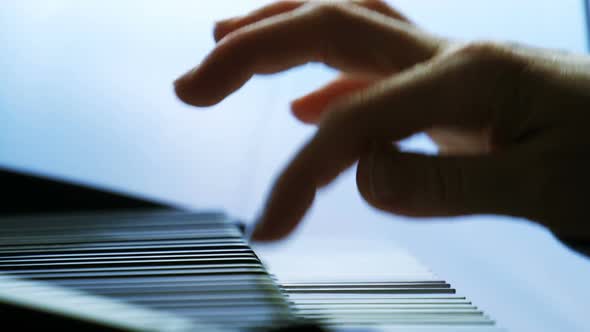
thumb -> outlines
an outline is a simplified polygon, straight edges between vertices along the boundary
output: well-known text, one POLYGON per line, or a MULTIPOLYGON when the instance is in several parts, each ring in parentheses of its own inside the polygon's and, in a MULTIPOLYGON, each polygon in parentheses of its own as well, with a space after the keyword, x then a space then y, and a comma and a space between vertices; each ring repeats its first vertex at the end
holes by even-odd
POLYGON ((490 155, 472 156, 433 156, 401 152, 390 146, 374 146, 371 151, 359 160, 357 172, 357 186, 364 199, 370 204, 379 209, 408 216, 419 217, 452 216, 470 214, 504 214, 520 216, 524 214, 523 207, 530 206, 522 199, 532 199, 525 191, 530 191, 523 183, 523 179, 520 175, 518 163, 514 165, 505 158, 490 155))

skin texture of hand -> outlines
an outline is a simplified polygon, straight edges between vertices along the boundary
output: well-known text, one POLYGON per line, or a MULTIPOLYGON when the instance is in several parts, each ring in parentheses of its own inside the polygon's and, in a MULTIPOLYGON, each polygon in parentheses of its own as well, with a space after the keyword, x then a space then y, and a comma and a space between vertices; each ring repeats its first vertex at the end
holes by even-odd
POLYGON ((341 71, 340 78, 293 102, 292 109, 298 120, 318 125, 317 133, 297 154, 277 180, 253 236, 255 240, 277 240, 290 233, 311 205, 317 191, 357 162, 357 186, 364 199, 374 207, 397 214, 419 217, 498 214, 529 218, 546 226, 559 236, 590 239, 590 223, 585 220, 590 192, 590 137, 583 134, 590 119, 590 58, 558 52, 490 42, 457 42, 436 36, 419 29, 392 8, 377 0, 343 2, 289 1, 276 2, 247 15, 219 22, 215 29, 216 47, 198 67, 190 71, 175 82, 175 90, 181 100, 195 106, 211 106, 238 89, 255 74, 271 74, 309 62, 321 62, 341 71), (440 155, 430 156, 398 151, 394 143, 418 132, 425 132, 438 144, 440 155))

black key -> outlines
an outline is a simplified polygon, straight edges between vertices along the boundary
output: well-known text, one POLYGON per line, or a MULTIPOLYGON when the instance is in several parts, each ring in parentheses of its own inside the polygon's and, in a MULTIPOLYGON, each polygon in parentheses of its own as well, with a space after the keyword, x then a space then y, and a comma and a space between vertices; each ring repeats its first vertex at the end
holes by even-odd
POLYGON ((176 268, 183 266, 194 268, 199 266, 212 267, 216 265, 232 266, 240 264, 248 264, 260 266, 259 260, 255 257, 229 257, 207 258, 198 258, 187 257, 183 258, 155 259, 100 260, 80 262, 62 262, 24 263, 0 263, 0 271, 5 271, 8 273, 45 273, 45 271, 59 271, 70 272, 74 270, 72 269, 101 271, 102 269, 111 270, 120 270, 133 267, 157 267, 172 266, 176 268))

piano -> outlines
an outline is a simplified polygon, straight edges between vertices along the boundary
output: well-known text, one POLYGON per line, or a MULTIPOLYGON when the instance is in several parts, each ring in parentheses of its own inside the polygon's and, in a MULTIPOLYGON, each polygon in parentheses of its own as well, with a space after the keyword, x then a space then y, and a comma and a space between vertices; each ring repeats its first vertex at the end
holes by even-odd
MULTIPOLYGON (((208 53, 213 43, 210 37, 213 20, 244 13, 267 1, 204 1, 185 0, 160 2, 82 1, 54 1, 40 7, 38 0, 5 2, 1 12, 4 70, 1 89, 2 129, 0 133, 0 164, 32 170, 162 199, 189 206, 209 207, 222 203, 239 216, 252 217, 274 174, 314 129, 297 125, 287 109, 290 100, 333 78, 334 72, 311 65, 271 79, 259 77, 209 113, 185 109, 171 93, 171 80, 208 53)), ((378 318, 361 327, 371 329, 461 331, 507 328, 513 331, 588 331, 588 309, 590 270, 587 259, 566 249, 546 231, 528 223, 511 220, 477 218, 466 223, 432 222, 427 225, 370 212, 356 195, 352 173, 327 191, 310 219, 289 242, 274 246, 244 242, 258 259, 264 273, 274 281, 283 301, 287 302, 288 321, 306 320, 295 314, 294 295, 288 294, 289 284, 353 286, 381 286, 387 282, 414 282, 420 288, 429 280, 457 291, 449 297, 462 297, 495 324, 453 325, 379 324, 378 318)), ((146 330, 182 329, 231 329, 231 324, 207 325, 207 319, 185 317, 181 314, 71 284, 61 285, 47 278, 33 278, 10 266, 1 273, 2 318, 15 321, 20 329, 40 322, 46 326, 86 322, 84 330, 97 325, 105 329, 146 330)), ((481 38, 505 39, 584 53, 587 49, 585 21, 581 2, 509 1, 481 2, 454 0, 436 7, 430 2, 395 0, 400 9, 430 31, 463 39, 481 38)), ((34 178, 16 184, 0 176, 4 194, 0 204, 3 221, 41 223, 38 214, 55 213, 49 220, 64 222, 76 212, 81 221, 100 223, 92 210, 120 221, 120 210, 174 210, 178 206, 142 201, 54 184, 50 186, 34 178)), ((234 225, 233 217, 214 212, 215 222, 234 225)), ((341 324, 326 324, 328 329, 344 328, 345 321, 338 319, 341 324)), ((342 308, 365 302, 339 303, 342 308)), ((162 216, 162 223, 176 217, 162 216)), ((379 297, 367 291, 361 296, 379 297)))
MULTIPOLYGON (((27 326, 82 327, 87 330, 142 331, 249 330, 306 329, 389 331, 456 331, 475 332, 500 331, 494 320, 446 281, 432 273, 408 254, 401 252, 383 253, 383 257, 355 257, 345 250, 319 247, 316 257, 302 257, 308 261, 316 259, 318 265, 329 265, 340 258, 355 266, 351 271, 337 271, 338 264, 333 268, 297 270, 298 262, 286 253, 265 255, 263 259, 246 238, 244 225, 220 211, 185 211, 64 183, 5 172, 0 177, 7 184, 21 188, 22 197, 15 195, 5 204, 7 212, 0 219, 0 313, 20 326, 27 326), (398 266, 368 275, 365 270, 369 260, 398 266), (285 271, 285 266, 291 266, 290 273, 274 274, 273 267, 285 271), (341 255, 330 253, 331 259, 321 253, 336 249, 341 255), (77 207, 66 203, 77 196, 77 207), (39 196, 43 192, 54 195, 39 196)), ((326 239, 322 245, 331 245, 326 239)))
POLYGON ((291 326, 316 325, 331 329, 384 329, 392 331, 448 331, 460 327, 462 331, 496 331, 495 322, 467 298, 459 293, 447 282, 423 271, 411 270, 406 262, 403 272, 409 277, 380 275, 379 281, 358 279, 342 280, 342 275, 335 274, 333 280, 308 278, 314 271, 303 272, 300 280, 273 275, 246 240, 239 224, 220 212, 144 211, 42 216, 38 217, 5 217, 0 220, 0 268, 2 289, 0 299, 9 304, 24 297, 24 303, 43 311, 61 307, 62 318, 79 317, 115 329, 117 320, 123 320, 125 329, 141 331, 159 330, 168 331, 170 327, 180 326, 188 331, 201 324, 222 330, 260 330, 291 326), (76 306, 80 306, 84 312, 76 312, 76 306))

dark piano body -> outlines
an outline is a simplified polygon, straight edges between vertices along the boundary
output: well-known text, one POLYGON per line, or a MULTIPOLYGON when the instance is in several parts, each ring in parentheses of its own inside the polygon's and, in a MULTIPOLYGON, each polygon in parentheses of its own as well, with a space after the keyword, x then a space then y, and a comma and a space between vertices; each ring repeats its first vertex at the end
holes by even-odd
POLYGON ((455 290, 443 280, 392 280, 388 282, 333 282, 280 284, 261 262, 244 237, 242 226, 222 213, 183 211, 169 205, 6 171, 0 171, 0 183, 10 192, 0 209, 0 310, 4 318, 26 328, 42 324, 46 328, 80 328, 84 330, 157 331, 307 329, 361 330, 415 331, 499 331, 494 322, 466 298, 455 294, 455 290))

